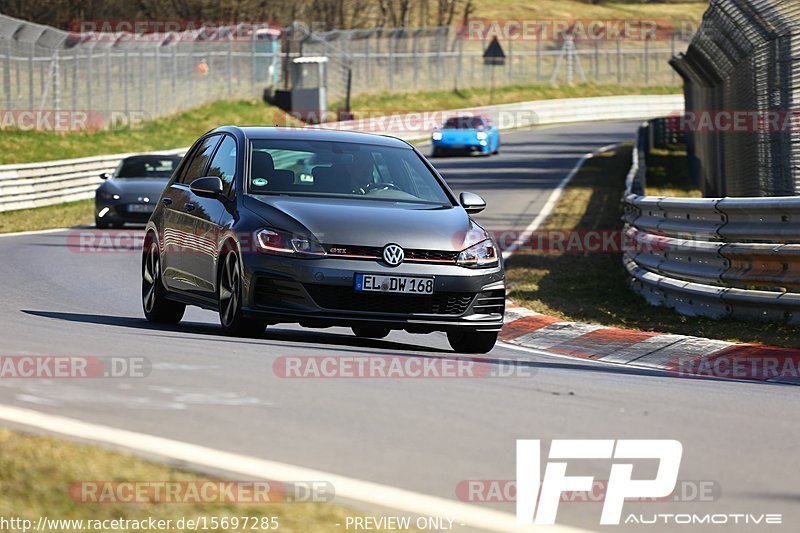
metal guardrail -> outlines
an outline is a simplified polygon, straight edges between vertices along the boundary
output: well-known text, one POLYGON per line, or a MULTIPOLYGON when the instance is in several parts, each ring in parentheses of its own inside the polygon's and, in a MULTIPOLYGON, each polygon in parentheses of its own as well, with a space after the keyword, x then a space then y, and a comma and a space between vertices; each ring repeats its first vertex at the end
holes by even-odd
POLYGON ((431 132, 419 126, 427 115, 440 122, 446 117, 464 113, 481 114, 490 117, 499 129, 512 129, 538 125, 609 120, 633 120, 667 114, 683 109, 683 97, 679 95, 630 95, 618 96, 544 100, 495 105, 427 113, 423 112, 398 116, 396 120, 387 121, 381 118, 340 122, 335 124, 324 124, 320 126, 360 130, 391 135, 408 141, 427 138, 431 132))
MULTIPOLYGON (((44 206, 91 198, 101 181, 99 174, 113 171, 123 158, 133 154, 118 154, 96 157, 17 165, 0 165, 0 212, 44 206)), ((536 101, 492 106, 447 112, 455 114, 464 111, 491 115, 501 129, 517 128, 540 124, 551 124, 595 120, 622 119, 637 119, 680 111, 683 107, 683 98, 680 94, 659 96, 626 96, 536 101)), ((401 117, 390 122, 388 130, 386 121, 374 119, 375 128, 370 128, 370 122, 340 123, 324 124, 326 128, 348 129, 361 129, 388 134, 407 140, 415 140, 427 137, 431 132, 421 128, 407 129, 403 125, 421 123, 418 119, 413 120, 401 117)), ((156 153, 179 154, 185 152, 187 147, 156 153)), ((438 120, 444 113, 432 113, 438 120)))
MULTIPOLYGON (((136 154, 118 154, 103 156, 17 165, 0 165, 0 212, 40 207, 91 198, 101 181, 100 174, 104 172, 113 172, 124 157, 136 154)), ((155 152, 161 154, 182 154, 187 148, 155 152)))
POLYGON ((623 258, 632 288, 651 304, 669 307, 682 314, 715 318, 731 317, 785 322, 792 324, 800 323, 800 197, 716 198, 667 198, 642 195, 650 123, 640 128, 623 200, 625 229, 630 245, 623 258))

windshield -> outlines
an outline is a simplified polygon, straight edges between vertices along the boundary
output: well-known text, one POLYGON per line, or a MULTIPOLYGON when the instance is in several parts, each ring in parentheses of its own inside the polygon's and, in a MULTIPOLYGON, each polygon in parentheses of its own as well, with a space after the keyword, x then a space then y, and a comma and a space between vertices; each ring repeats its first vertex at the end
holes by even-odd
POLYGON ((175 156, 166 156, 147 157, 137 156, 137 157, 125 159, 122 163, 115 178, 160 178, 165 179, 170 177, 182 158, 175 156))
POLYGON ((341 197, 443 205, 452 205, 451 200, 434 175, 413 150, 403 148, 341 142, 290 140, 256 140, 251 141, 252 149, 249 181, 249 192, 253 194, 281 194, 295 196, 341 197))
POLYGON ((464 116, 460 117, 453 117, 448 119, 443 126, 444 129, 478 129, 484 127, 484 120, 480 117, 475 117, 464 116))

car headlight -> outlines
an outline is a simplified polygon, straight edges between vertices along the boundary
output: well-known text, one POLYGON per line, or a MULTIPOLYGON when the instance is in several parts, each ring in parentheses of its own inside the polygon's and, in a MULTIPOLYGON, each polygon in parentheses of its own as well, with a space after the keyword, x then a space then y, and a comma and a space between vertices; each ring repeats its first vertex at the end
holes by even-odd
POLYGON ((487 139, 488 136, 487 133, 483 132, 477 132, 476 136, 478 140, 483 140, 487 139))
POLYGON ((442 139, 443 137, 443 136, 441 132, 434 132, 432 135, 432 140, 437 141, 442 139))
POLYGON ((290 234, 291 233, 270 229, 261 229, 256 234, 256 243, 259 251, 266 253, 282 255, 315 257, 327 255, 321 244, 316 241, 303 236, 290 234))
POLYGON ((491 239, 487 239, 471 246, 460 252, 457 258, 456 263, 461 266, 473 268, 483 268, 495 266, 498 264, 497 248, 491 239))
POLYGON ((97 194, 98 199, 105 201, 117 200, 121 197, 117 194, 114 194, 104 190, 99 190, 98 189, 97 194))

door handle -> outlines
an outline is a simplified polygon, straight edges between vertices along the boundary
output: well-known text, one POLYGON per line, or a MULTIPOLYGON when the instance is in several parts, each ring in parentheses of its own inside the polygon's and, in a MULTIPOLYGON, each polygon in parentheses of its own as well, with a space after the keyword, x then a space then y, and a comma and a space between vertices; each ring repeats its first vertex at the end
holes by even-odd
POLYGON ((174 201, 170 198, 168 197, 164 197, 162 201, 164 205, 171 205, 173 202, 174 201))
POLYGON ((185 204, 185 210, 188 211, 193 211, 196 207, 197 206, 193 203, 189 203, 185 204))

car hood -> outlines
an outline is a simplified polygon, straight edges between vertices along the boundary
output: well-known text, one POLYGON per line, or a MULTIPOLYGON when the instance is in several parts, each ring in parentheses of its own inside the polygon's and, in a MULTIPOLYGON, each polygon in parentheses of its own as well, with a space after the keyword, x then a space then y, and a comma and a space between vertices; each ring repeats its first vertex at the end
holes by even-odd
POLYGON ((100 188, 109 192, 124 195, 128 195, 147 196, 156 201, 163 191, 169 179, 143 178, 126 178, 124 179, 111 179, 102 184, 100 188))
POLYGON ((281 196, 247 196, 248 207, 277 229, 299 232, 308 231, 323 244, 354 245, 382 247, 391 242, 405 248, 456 251, 462 250, 468 234, 475 231, 475 226, 463 208, 456 206, 445 207, 358 199, 296 198, 281 196))

